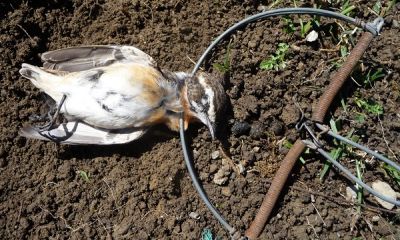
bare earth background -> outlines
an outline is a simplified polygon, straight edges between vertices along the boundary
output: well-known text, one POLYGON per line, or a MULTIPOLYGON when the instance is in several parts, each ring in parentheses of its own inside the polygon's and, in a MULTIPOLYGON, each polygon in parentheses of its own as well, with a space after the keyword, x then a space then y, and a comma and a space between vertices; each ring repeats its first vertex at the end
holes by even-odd
MULTIPOLYGON (((0 111, 0 239, 199 239, 204 228, 212 229, 216 236, 227 238, 227 234, 207 210, 195 191, 187 174, 177 134, 158 127, 142 140, 121 146, 61 146, 54 143, 26 139, 18 136, 18 129, 27 124, 36 124, 29 120, 29 116, 46 112, 45 98, 32 84, 17 73, 23 62, 40 65, 39 54, 48 50, 86 44, 126 44, 136 46, 154 57, 164 69, 191 71, 193 64, 189 59, 196 60, 215 37, 236 22, 249 15, 257 13, 268 1, 140 1, 82 0, 14 1, 4 0, 0 2, 0 76, 1 80, 0 111), (196 220, 189 217, 190 212, 197 212, 201 218, 196 220), (83 171, 89 175, 89 182, 78 172, 83 171)), ((325 36, 317 43, 304 43, 298 32, 289 35, 283 31, 284 21, 276 19, 252 24, 233 35, 231 39, 231 68, 227 78, 226 91, 231 99, 232 109, 227 115, 230 151, 235 162, 248 161, 247 172, 243 177, 231 171, 227 182, 222 187, 213 183, 214 174, 223 166, 222 155, 211 158, 211 153, 218 151, 218 143, 212 143, 207 130, 202 125, 192 125, 188 132, 199 175, 209 196, 229 222, 244 231, 252 220, 275 172, 288 149, 281 143, 295 140, 298 136, 293 127, 300 114, 293 102, 293 95, 308 115, 328 82, 333 63, 340 55, 331 36, 325 36), (259 63, 273 54, 281 41, 291 45, 286 69, 279 71, 259 70, 259 63)), ((311 194, 288 187, 260 239, 354 239, 358 237, 368 239, 400 239, 399 218, 392 214, 363 208, 360 216, 356 220, 356 208, 348 204, 344 198, 346 186, 350 185, 340 173, 331 170, 324 183, 318 179, 323 163, 320 156, 304 155, 307 165, 298 164, 288 185, 321 193, 327 196, 314 195, 315 202, 311 201, 311 194)), ((341 93, 347 105, 346 112, 338 102, 329 116, 342 121, 344 135, 353 127, 361 142, 394 158, 400 156, 400 89, 399 80, 400 64, 399 3, 386 18, 388 22, 381 36, 375 39, 363 59, 364 63, 358 74, 364 75, 371 69, 379 67, 384 68, 385 76, 369 86, 357 86, 351 79, 341 93), (356 99, 367 99, 375 101, 384 107, 384 114, 379 117, 367 113, 363 124, 356 120, 356 112, 362 111, 355 103, 356 99)), ((378 163, 366 163, 365 181, 370 182, 378 178, 389 183, 399 192, 399 185, 386 175, 378 163)), ((349 1, 356 6, 353 15, 371 21, 375 16, 370 9, 376 1, 349 1)), ((214 53, 210 63, 223 61, 228 45, 226 41, 214 53)), ((355 165, 351 159, 345 158, 341 161, 354 171, 355 165)), ((369 194, 365 198, 366 204, 378 206, 376 201, 369 194)), ((293 7, 292 1, 283 1, 275 7, 293 7)), ((332 20, 322 19, 323 25, 334 24, 332 20)), ((313 6, 299 1, 299 6, 313 6)), ((209 64, 209 71, 217 71, 209 64)), ((329 5, 334 9, 340 5, 329 5)))

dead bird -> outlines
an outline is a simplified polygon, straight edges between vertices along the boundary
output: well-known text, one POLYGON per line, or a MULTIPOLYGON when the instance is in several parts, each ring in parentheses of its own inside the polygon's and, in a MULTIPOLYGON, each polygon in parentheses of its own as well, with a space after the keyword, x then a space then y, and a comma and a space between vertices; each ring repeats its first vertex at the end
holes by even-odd
POLYGON ((224 108, 226 97, 223 87, 219 79, 204 72, 200 72, 193 76, 184 72, 171 72, 160 69, 152 57, 132 46, 120 46, 94 45, 68 48, 42 53, 43 68, 24 63, 19 71, 22 76, 30 80, 35 86, 55 100, 58 107, 55 115, 48 125, 43 127, 25 127, 20 130, 20 134, 28 138, 45 139, 71 144, 117 144, 129 142, 141 137, 150 126, 161 123, 165 124, 171 129, 177 131, 179 127, 179 117, 183 114, 186 129, 191 121, 199 120, 207 126, 213 139, 216 134, 217 121, 224 108), (55 127, 55 118, 61 112, 68 122, 55 127))

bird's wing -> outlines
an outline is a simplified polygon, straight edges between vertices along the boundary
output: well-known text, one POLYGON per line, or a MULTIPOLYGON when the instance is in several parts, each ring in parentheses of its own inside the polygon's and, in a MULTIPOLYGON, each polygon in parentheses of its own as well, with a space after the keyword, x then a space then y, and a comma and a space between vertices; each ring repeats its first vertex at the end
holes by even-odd
POLYGON ((76 72, 110 65, 116 63, 136 63, 144 65, 156 66, 156 63, 153 58, 139 49, 132 46, 101 45, 100 45, 91 45, 87 46, 83 46, 67 48, 46 52, 41 55, 41 58, 43 62, 43 68, 47 70, 54 70, 66 72, 76 72))
POLYGON ((95 128, 91 126, 81 122, 72 121, 64 124, 60 124, 57 128, 47 131, 39 131, 32 127, 25 127, 20 130, 19 134, 24 137, 42 140, 55 141, 63 144, 82 145, 103 145, 122 144, 127 143, 140 138, 146 131, 146 129, 130 129, 114 131, 107 130, 95 128))

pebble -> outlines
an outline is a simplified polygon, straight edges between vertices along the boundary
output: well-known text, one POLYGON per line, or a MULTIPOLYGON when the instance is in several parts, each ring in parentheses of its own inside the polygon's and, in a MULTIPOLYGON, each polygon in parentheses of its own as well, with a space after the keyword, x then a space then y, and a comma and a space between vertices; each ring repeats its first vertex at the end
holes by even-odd
POLYGON ((189 215, 189 217, 193 219, 198 220, 200 219, 200 215, 196 212, 190 212, 189 215))
POLYGON ((219 168, 218 172, 214 175, 213 182, 218 185, 222 185, 226 183, 229 178, 229 176, 231 172, 229 166, 224 165, 220 170, 219 168))
POLYGON ((393 20, 392 23, 392 27, 395 28, 399 28, 399 22, 397 20, 393 20))
POLYGON ((218 168, 217 164, 211 164, 209 167, 209 173, 211 174, 215 173, 218 169, 218 168))
POLYGON ((380 217, 376 215, 372 217, 371 221, 375 223, 379 221, 380 219, 380 217))
MULTIPOLYGON (((390 198, 395 199, 396 199, 397 195, 397 193, 392 189, 388 183, 381 181, 380 182, 379 180, 372 183, 372 188, 376 191, 390 198)), ((377 202, 383 207, 389 210, 393 209, 395 205, 386 201, 383 200, 375 196, 374 196, 377 202)))
POLYGON ((218 158, 219 158, 220 154, 218 150, 211 153, 211 158, 214 160, 218 158))
POLYGON ((260 147, 257 147, 257 146, 253 148, 253 152, 258 153, 260 151, 260 147))
POLYGON ((215 184, 219 185, 223 185, 227 182, 228 178, 229 177, 222 176, 222 177, 215 175, 213 181, 215 184))
POLYGON ((357 196, 356 192, 350 187, 348 187, 350 186, 346 187, 346 200, 354 202, 357 196))

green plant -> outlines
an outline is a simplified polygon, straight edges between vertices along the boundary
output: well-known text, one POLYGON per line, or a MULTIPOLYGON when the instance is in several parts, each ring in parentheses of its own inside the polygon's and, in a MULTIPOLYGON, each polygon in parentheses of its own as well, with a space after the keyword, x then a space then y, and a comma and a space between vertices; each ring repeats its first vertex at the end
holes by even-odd
POLYGON ((349 0, 345 0, 344 2, 343 0, 343 5, 341 7, 341 13, 344 15, 350 16, 352 13, 352 12, 356 7, 354 5, 350 5, 350 4, 349 0))
POLYGON ((231 60, 231 41, 230 41, 227 46, 226 53, 224 56, 224 59, 222 63, 214 63, 213 66, 218 71, 225 74, 226 72, 227 74, 230 70, 231 60))
POLYGON ((390 165, 385 163, 384 162, 381 166, 381 168, 383 168, 386 174, 389 176, 400 186, 400 171, 397 170, 397 169, 390 165))
POLYGON ((378 15, 382 17, 385 17, 392 8, 398 1, 399 0, 392 0, 387 2, 386 6, 385 7, 383 3, 382 5, 382 1, 378 0, 378 2, 377 0, 372 8, 372 11, 378 15))
POLYGON ((372 85, 372 83, 376 81, 376 80, 384 77, 385 75, 382 68, 377 68, 379 69, 370 69, 367 74, 363 77, 363 82, 366 86, 366 84, 372 85))
POLYGON ((271 56, 268 60, 263 60, 260 64, 260 69, 265 70, 270 70, 274 69, 277 70, 282 69, 286 67, 285 57, 288 51, 289 47, 289 45, 285 43, 280 43, 278 44, 278 48, 275 53, 275 54, 271 56))
MULTIPOLYGON (((335 146, 335 148, 330 151, 329 154, 334 160, 336 160, 340 158, 343 154, 344 148, 345 150, 345 145, 341 142, 334 140, 333 142, 335 146)), ((326 160, 325 160, 323 168, 320 173, 320 180, 323 182, 327 174, 331 168, 332 164, 330 161, 326 160)), ((337 124, 340 124, 339 121, 335 121, 332 117, 329 122, 330 123, 330 127, 334 133, 338 133, 338 128, 341 126, 337 124)))
MULTIPOLYGON (((352 147, 347 145, 344 143, 335 139, 334 138, 333 143, 334 148, 329 152, 330 156, 335 160, 337 160, 341 158, 341 157, 350 156, 354 156, 352 147)), ((320 173, 320 180, 323 182, 332 165, 332 163, 327 160, 325 160, 323 168, 320 173)), ((331 130, 335 133, 339 133, 338 132, 341 128, 341 123, 339 120, 335 121, 332 117, 329 122, 331 130)), ((359 138, 358 136, 354 134, 355 129, 351 129, 347 135, 346 134, 346 138, 350 139, 355 142, 357 142, 359 138)))
MULTIPOLYGON (((359 213, 361 213, 361 205, 363 202, 363 188, 357 184, 356 183, 357 193, 357 201, 359 205, 358 204, 357 211, 359 213)), ((361 180, 362 182, 362 174, 364 167, 364 165, 357 157, 356 162, 356 168, 357 178, 361 180)))
POLYGON ((90 174, 88 174, 84 171, 82 170, 78 170, 77 172, 84 181, 89 182, 90 180, 90 174))
POLYGON ((307 22, 304 24, 303 20, 300 17, 299 21, 300 27, 300 33, 302 38, 305 38, 306 34, 310 31, 312 26, 312 22, 311 20, 307 22))
POLYGON ((284 30, 286 33, 291 34, 295 32, 296 30, 296 28, 293 21, 290 17, 286 16, 283 19, 285 23, 284 30))
POLYGON ((375 115, 378 116, 383 114, 383 107, 379 104, 371 100, 366 100, 358 98, 355 98, 355 102, 358 107, 364 111, 375 115))

